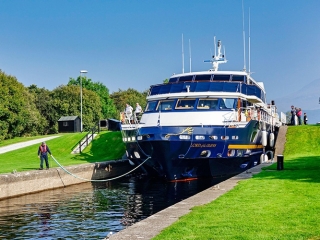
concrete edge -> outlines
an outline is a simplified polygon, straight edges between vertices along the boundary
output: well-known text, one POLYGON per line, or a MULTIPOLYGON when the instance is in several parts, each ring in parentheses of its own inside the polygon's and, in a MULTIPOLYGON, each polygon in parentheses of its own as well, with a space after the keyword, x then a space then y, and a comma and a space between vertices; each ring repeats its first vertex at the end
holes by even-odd
POLYGON ((129 165, 128 160, 115 160, 113 161, 109 161, 94 163, 77 165, 65 167, 69 172, 83 179, 79 179, 67 173, 60 168, 52 168, 48 170, 35 170, 23 172, 18 172, 10 174, 0 174, 0 200, 4 199, 47 190, 87 182, 85 179, 91 180, 112 178, 126 173, 133 169, 133 166, 129 165))

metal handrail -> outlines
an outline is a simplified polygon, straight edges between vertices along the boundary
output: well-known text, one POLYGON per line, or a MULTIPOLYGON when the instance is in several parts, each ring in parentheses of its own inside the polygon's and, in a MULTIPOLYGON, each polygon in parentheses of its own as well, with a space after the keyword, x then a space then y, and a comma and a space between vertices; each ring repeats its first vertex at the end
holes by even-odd
POLYGON ((86 147, 89 143, 89 139, 92 138, 91 140, 93 140, 94 136, 94 135, 96 132, 100 133, 100 128, 98 123, 97 125, 92 128, 91 129, 77 144, 78 146, 79 144, 79 150, 80 154, 82 151, 82 147, 85 143, 86 145, 86 147))

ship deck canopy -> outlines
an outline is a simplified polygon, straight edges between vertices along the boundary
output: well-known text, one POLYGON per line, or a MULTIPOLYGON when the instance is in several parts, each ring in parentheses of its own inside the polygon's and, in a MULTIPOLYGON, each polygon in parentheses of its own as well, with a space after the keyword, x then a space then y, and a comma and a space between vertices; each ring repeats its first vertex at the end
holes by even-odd
POLYGON ((227 92, 240 93, 246 95, 253 96, 251 100, 258 99, 262 99, 259 101, 265 102, 265 92, 259 86, 255 85, 251 85, 245 84, 241 82, 231 82, 180 82, 173 84, 165 84, 155 85, 151 86, 149 96, 157 95, 162 94, 179 93, 200 92, 207 92, 211 94, 215 92, 227 92))

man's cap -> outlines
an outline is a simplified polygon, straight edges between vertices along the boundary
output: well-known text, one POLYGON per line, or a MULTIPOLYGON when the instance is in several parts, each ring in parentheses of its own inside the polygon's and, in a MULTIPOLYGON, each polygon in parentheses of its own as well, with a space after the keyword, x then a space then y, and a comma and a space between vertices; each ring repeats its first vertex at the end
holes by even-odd
POLYGON ((42 142, 43 145, 47 143, 43 142, 42 142))

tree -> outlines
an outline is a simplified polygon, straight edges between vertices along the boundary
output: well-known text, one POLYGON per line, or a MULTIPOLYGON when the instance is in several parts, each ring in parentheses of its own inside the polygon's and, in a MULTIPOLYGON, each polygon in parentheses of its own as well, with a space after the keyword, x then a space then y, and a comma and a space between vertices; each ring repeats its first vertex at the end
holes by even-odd
MULTIPOLYGON (((110 118, 114 118, 118 116, 117 111, 112 99, 111 99, 109 94, 109 90, 105 85, 100 82, 92 82, 92 80, 85 77, 82 77, 82 87, 86 89, 90 90, 94 92, 99 96, 102 110, 102 114, 101 117, 105 119, 110 118)), ((80 86, 80 78, 79 76, 76 80, 72 78, 69 79, 68 85, 71 86, 71 85, 76 86, 80 86)))
MULTIPOLYGON (((79 86, 68 85, 70 86, 61 85, 52 91, 52 97, 56 115, 55 117, 56 121, 62 116, 80 116, 81 108, 79 93, 80 91, 79 86)), ((83 115, 83 129, 87 130, 94 126, 101 118, 101 105, 99 96, 94 92, 83 88, 83 102, 82 106, 83 112, 82 117, 83 115)))
POLYGON ((119 113, 122 111, 124 111, 126 104, 127 103, 134 107, 137 104, 135 103, 139 103, 144 110, 145 107, 147 102, 146 99, 148 92, 148 90, 147 90, 143 92, 142 93, 134 89, 130 88, 126 89, 128 90, 123 90, 119 89, 118 92, 115 92, 110 95, 110 96, 115 104, 118 112, 119 113))
POLYGON ((169 79, 164 79, 166 80, 163 80, 164 85, 165 84, 169 83, 169 79))
POLYGON ((18 136, 35 135, 39 133, 44 129, 45 124, 44 118, 42 118, 34 103, 34 99, 32 94, 20 83, 17 80, 14 76, 7 75, 0 70, 0 140, 11 138, 18 136))
POLYGON ((51 91, 48 90, 44 88, 39 88, 35 85, 33 84, 28 87, 29 92, 34 96, 34 102, 38 110, 42 117, 44 117, 46 122, 44 132, 41 134, 48 134, 57 133, 58 131, 57 126, 57 122, 54 105, 53 106, 53 101, 51 91))

